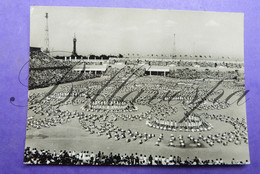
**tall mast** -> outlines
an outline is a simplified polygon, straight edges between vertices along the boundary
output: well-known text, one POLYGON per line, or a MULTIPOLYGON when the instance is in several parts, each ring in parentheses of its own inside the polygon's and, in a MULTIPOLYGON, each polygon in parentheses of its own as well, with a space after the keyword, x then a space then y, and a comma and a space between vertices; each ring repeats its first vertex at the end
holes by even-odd
POLYGON ((175 38, 175 34, 174 32, 173 43, 173 57, 177 56, 176 55, 176 47, 175 38))
POLYGON ((46 20, 45 33, 45 53, 49 54, 50 53, 49 48, 49 36, 48 21, 48 13, 46 13, 45 16, 46 20))
POLYGON ((73 45, 73 50, 72 54, 73 56, 77 56, 76 47, 77 38, 76 40, 76 34, 74 32, 73 45))

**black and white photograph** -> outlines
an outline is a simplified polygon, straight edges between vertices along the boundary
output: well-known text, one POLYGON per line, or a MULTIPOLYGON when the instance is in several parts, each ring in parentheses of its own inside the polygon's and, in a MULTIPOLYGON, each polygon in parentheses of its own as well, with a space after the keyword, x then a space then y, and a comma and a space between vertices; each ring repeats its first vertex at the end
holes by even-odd
POLYGON ((83 166, 116 165, 238 165, 250 164, 247 124, 246 105, 246 96, 249 91, 245 89, 244 56, 244 13, 192 11, 120 8, 31 6, 30 13, 30 37, 29 62, 28 106, 24 160, 24 164, 33 165, 79 165, 83 166))

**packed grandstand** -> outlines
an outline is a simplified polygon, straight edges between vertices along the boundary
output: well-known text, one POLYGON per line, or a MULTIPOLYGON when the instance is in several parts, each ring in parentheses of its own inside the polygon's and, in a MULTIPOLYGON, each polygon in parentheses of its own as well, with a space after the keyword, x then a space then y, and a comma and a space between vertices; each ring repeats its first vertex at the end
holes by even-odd
MULTIPOLYGON (((138 59, 132 60, 128 58, 116 58, 111 58, 108 63, 109 67, 104 69, 104 75, 112 76, 119 71, 120 67, 112 66, 118 63, 122 63, 124 65, 129 67, 135 65, 146 65, 138 69, 138 76, 150 75, 148 69, 152 67, 157 67, 157 69, 155 68, 151 75, 161 75, 161 71, 162 67, 170 67, 166 75, 169 77, 179 79, 216 79, 235 80, 239 81, 244 79, 243 73, 244 72, 240 69, 244 67, 243 63, 212 61, 172 60, 168 61, 160 60, 154 60, 138 59)), ((30 89, 46 87, 51 85, 83 80, 90 79, 98 76, 97 74, 91 73, 80 73, 85 70, 83 65, 101 65, 105 63, 101 61, 99 62, 85 61, 80 60, 76 61, 65 61, 58 59, 53 58, 45 53, 38 50, 39 51, 30 51, 30 65, 29 88, 30 89), (80 71, 74 71, 75 67, 81 65, 80 71)), ((126 75, 127 73, 128 69, 124 69, 126 75)))

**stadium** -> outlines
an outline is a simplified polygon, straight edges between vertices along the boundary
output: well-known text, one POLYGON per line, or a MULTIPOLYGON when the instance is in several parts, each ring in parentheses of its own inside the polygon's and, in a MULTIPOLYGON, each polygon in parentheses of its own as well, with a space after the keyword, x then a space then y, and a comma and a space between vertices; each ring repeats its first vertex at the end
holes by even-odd
MULTIPOLYGON (((138 53, 112 54, 96 54, 80 55, 77 51, 77 40, 75 34, 72 40, 72 51, 68 51, 66 55, 53 55, 49 48, 48 25, 46 25, 46 46, 44 50, 36 46, 30 48, 29 67, 29 86, 27 124, 24 158, 24 164, 75 165, 205 165, 250 164, 249 154, 246 115, 245 96, 249 91, 245 91, 244 62, 235 58, 224 56, 211 56, 200 54, 177 54, 176 50, 171 54, 150 54, 143 55, 138 53)), ((45 17, 48 23, 48 12, 45 17)), ((127 45, 132 43, 123 42, 127 45)))
POLYGON ((41 154, 54 153, 60 153, 60 150, 65 150, 70 155, 75 153, 74 158, 78 159, 76 164, 103 165, 112 164, 117 165, 124 164, 131 165, 142 164, 146 165, 167 164, 218 164, 230 163, 234 157, 236 163, 247 163, 241 160, 245 155, 248 144, 244 102, 240 101, 238 106, 235 102, 243 95, 244 87, 244 80, 243 63, 230 63, 211 61, 183 61, 175 59, 167 61, 156 60, 146 63, 147 60, 139 60, 128 62, 119 58, 114 58, 102 64, 89 60, 59 60, 49 56, 43 52, 38 50, 30 52, 30 65, 28 114, 26 147, 37 148, 41 154), (96 155, 101 152, 108 156, 111 152, 116 155, 120 154, 125 157, 138 156, 139 162, 135 160, 125 161, 120 159, 113 162, 87 160, 83 156, 85 150, 96 155), (189 112, 220 80, 224 80, 191 114, 189 112), (219 71, 218 66, 224 67, 219 71), (142 161, 140 155, 144 156, 142 161), (222 98, 218 97, 223 93, 222 98), (175 155, 176 159, 172 160, 175 155))

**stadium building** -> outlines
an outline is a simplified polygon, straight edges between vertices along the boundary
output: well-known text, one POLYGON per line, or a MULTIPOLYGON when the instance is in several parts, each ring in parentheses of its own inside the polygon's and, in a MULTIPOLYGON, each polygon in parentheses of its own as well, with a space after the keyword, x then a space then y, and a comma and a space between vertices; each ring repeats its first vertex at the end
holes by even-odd
POLYGON ((73 71, 80 72, 89 73, 91 74, 100 75, 100 76, 104 74, 104 73, 107 69, 107 66, 105 65, 85 65, 85 66, 84 68, 84 64, 80 64, 82 65, 75 66, 73 69, 73 71))
POLYGON ((167 66, 149 66, 151 67, 147 67, 145 73, 147 75, 156 75, 167 76, 169 74, 170 68, 167 66))

